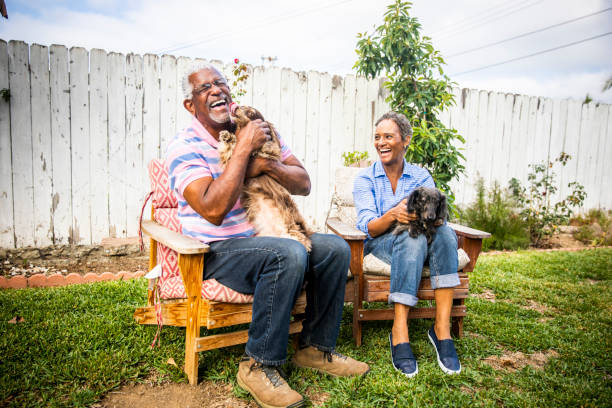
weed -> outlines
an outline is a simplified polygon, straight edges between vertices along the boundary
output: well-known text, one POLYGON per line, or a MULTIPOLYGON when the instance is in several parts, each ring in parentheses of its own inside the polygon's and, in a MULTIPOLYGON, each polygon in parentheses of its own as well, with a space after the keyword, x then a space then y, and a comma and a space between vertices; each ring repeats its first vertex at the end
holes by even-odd
POLYGON ((509 195, 507 191, 503 190, 497 181, 488 191, 484 185, 484 180, 480 178, 476 182, 477 196, 476 201, 464 210, 459 209, 459 222, 468 226, 492 233, 491 238, 483 240, 483 251, 494 249, 499 250, 508 249, 512 250, 529 247, 530 241, 527 223, 514 211, 517 204, 509 195))

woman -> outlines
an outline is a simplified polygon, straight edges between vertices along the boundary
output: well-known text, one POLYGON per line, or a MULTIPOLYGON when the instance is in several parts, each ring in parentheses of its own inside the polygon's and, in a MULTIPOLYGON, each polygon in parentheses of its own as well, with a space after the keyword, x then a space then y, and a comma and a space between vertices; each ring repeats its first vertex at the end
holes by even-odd
POLYGON ((404 155, 412 136, 412 129, 406 116, 394 112, 390 112, 383 115, 376 123, 374 143, 379 159, 371 166, 360 173, 354 182, 353 197, 358 214, 357 227, 368 235, 364 249, 365 254, 371 253, 391 265, 391 276, 389 302, 394 304, 394 321, 389 338, 394 368, 411 378, 418 373, 418 366, 410 345, 408 326, 409 307, 415 306, 418 300, 416 296, 424 263, 428 259, 431 272, 431 284, 435 294, 436 312, 435 322, 428 332, 428 336, 437 353, 439 366, 446 374, 458 374, 461 368, 450 332, 450 315, 453 297, 453 287, 459 285, 456 235, 452 229, 445 224, 438 228, 435 237, 429 245, 424 234, 412 239, 407 231, 397 235, 391 233, 394 223, 408 223, 415 216, 407 213, 406 198, 412 190, 420 186, 435 187, 434 181, 427 170, 405 162, 404 155))

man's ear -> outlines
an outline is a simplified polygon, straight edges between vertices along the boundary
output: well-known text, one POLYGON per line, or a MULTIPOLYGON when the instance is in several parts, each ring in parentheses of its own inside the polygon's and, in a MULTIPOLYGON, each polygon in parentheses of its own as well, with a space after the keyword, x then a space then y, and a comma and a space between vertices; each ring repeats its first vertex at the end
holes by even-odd
POLYGON ((188 110, 193 116, 195 111, 193 104, 193 101, 190 99, 185 99, 183 103, 184 106, 186 110, 188 110))

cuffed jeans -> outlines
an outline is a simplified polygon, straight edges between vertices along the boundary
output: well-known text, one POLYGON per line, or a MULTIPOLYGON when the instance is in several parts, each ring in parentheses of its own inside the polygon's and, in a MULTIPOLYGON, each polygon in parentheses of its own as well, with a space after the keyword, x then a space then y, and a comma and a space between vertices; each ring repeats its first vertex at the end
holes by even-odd
POLYGON ((381 260, 391 265, 390 290, 389 303, 399 303, 409 306, 414 306, 418 303, 417 293, 421 278, 422 270, 426 260, 428 260, 431 274, 431 285, 433 289, 453 287, 460 285, 457 271, 458 265, 456 233, 445 224, 436 229, 436 235, 428 246, 426 237, 422 234, 413 239, 407 231, 395 236, 390 232, 366 241, 364 249, 364 255, 371 253, 381 260))
POLYGON ((245 350, 247 355, 266 365, 280 365, 286 363, 288 336, 291 311, 306 281, 307 302, 300 343, 314 346, 323 351, 334 351, 339 331, 345 290, 346 278, 350 260, 350 249, 344 240, 335 235, 315 233, 311 236, 312 250, 310 255, 302 244, 292 239, 269 237, 256 237, 224 240, 210 243, 211 252, 205 255, 204 279, 214 278, 221 283, 239 292, 254 295, 252 320, 248 333, 248 340, 245 350))

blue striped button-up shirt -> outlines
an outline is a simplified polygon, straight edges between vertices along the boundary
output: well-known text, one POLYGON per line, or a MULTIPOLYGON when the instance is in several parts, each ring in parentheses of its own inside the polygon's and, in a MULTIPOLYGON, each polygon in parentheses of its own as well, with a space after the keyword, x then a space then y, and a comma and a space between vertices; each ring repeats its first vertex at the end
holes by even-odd
POLYGON ((371 166, 363 170, 355 179, 353 189, 353 194, 354 202, 357 212, 357 228, 366 233, 370 239, 367 225, 372 220, 382 216, 412 192, 415 188, 423 186, 435 188, 435 184, 429 172, 425 169, 408 163, 404 160, 404 165, 403 172, 398 182, 395 193, 393 191, 390 181, 385 172, 382 162, 378 160, 371 166))

